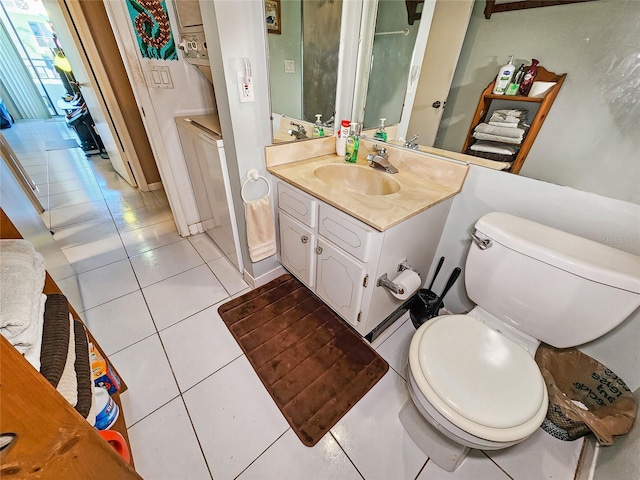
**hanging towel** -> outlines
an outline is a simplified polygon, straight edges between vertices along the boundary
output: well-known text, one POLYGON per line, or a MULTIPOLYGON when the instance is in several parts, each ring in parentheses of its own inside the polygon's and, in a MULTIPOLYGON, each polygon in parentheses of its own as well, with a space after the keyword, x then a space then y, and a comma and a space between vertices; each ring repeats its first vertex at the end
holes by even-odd
POLYGON ((247 230, 247 238, 250 257, 252 262, 256 262, 268 257, 276 253, 275 228, 273 213, 269 196, 265 196, 257 200, 249 201, 245 203, 245 215, 247 230))

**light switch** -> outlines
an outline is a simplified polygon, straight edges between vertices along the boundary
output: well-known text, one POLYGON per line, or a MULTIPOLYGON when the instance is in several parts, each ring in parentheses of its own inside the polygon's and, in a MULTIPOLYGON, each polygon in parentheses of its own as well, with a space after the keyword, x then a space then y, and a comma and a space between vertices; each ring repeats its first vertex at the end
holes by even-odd
POLYGON ((149 68, 150 74, 150 78, 152 83, 149 87, 156 88, 165 88, 170 89, 174 88, 169 68, 168 66, 151 65, 149 68))
POLYGON ((295 64, 294 60, 286 60, 284 61, 285 65, 284 72, 292 74, 295 73, 295 64))

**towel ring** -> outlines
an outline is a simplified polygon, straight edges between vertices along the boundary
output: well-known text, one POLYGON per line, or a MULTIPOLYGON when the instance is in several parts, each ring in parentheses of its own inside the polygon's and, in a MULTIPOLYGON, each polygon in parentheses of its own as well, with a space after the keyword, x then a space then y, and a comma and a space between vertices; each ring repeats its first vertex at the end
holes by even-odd
POLYGON ((241 190, 241 196, 242 200, 246 203, 248 202, 244 195, 244 189, 249 181, 256 181, 260 179, 264 180, 266 182, 268 189, 267 196, 271 195, 270 194, 271 190, 270 182, 263 176, 259 175, 258 170, 254 169, 250 169, 247 173, 247 177, 242 185, 241 190))

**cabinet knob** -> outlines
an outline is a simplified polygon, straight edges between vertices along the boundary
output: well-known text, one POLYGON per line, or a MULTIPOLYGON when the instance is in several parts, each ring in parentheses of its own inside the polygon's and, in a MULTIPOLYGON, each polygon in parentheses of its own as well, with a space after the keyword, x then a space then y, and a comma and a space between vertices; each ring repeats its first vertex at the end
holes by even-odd
POLYGON ((323 250, 324 249, 320 246, 317 246, 315 249, 315 250, 318 255, 322 254, 323 250))
POLYGON ((308 236, 304 235, 305 236, 301 236, 301 241, 304 245, 305 244, 307 243, 309 239, 308 236))
POLYGON ((443 104, 439 101, 435 101, 432 105, 432 107, 436 109, 441 108, 439 107, 443 104))

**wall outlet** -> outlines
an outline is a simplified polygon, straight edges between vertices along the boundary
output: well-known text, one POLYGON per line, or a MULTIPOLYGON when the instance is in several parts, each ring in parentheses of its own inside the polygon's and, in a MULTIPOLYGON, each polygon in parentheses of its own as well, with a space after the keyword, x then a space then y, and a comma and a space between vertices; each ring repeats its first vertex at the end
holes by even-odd
POLYGON ((239 93, 239 98, 241 103, 247 103, 255 101, 254 92, 252 81, 252 77, 246 77, 243 72, 239 71, 237 74, 239 93))
POLYGON ((295 64, 294 60, 285 60, 284 63, 284 73, 291 74, 295 73, 295 64))

